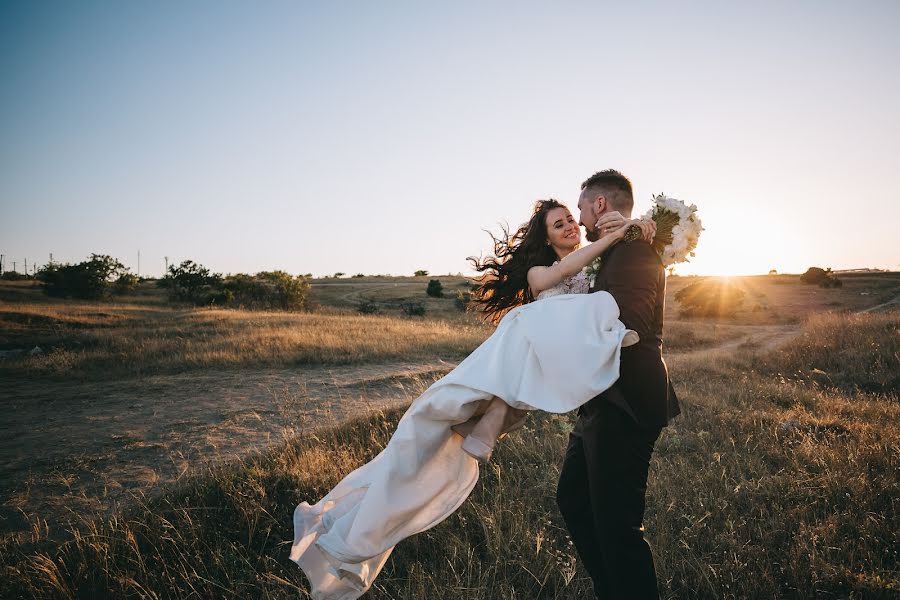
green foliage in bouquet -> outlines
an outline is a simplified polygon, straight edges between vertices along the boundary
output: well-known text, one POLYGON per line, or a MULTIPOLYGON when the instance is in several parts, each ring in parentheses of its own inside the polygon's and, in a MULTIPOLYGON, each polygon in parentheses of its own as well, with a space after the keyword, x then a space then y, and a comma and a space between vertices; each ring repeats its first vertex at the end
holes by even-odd
MULTIPOLYGON (((665 248, 673 242, 674 236, 673 232, 674 228, 679 222, 679 215, 668 210, 656 204, 652 210, 651 217, 656 223, 657 227, 656 234, 651 245, 657 253, 662 254, 665 248)), ((640 230, 638 230, 638 237, 640 234, 640 230)))

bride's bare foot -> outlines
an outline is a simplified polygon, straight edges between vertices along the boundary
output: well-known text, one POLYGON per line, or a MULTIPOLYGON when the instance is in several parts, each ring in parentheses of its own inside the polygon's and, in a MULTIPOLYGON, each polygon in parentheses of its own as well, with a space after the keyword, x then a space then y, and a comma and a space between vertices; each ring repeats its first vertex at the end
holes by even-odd
POLYGON ((634 330, 627 330, 622 342, 622 347, 626 347, 631 346, 637 344, 640 340, 639 335, 634 330))
MULTIPOLYGON (((499 398, 494 397, 484 413, 471 428, 462 445, 463 450, 481 462, 487 462, 490 458, 496 442, 504 433, 523 427, 527 416, 527 412, 511 408, 499 398)), ((469 428, 454 426, 454 431, 460 432, 469 428)), ((460 425, 465 427, 472 419, 460 425)))

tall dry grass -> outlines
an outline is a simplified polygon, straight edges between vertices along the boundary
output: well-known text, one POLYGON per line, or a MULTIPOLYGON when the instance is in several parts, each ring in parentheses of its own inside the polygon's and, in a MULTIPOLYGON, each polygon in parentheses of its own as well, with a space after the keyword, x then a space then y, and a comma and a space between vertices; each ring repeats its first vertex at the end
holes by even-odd
POLYGON ((762 359, 758 366, 781 376, 820 385, 848 390, 857 389, 865 391, 887 393, 900 391, 900 322, 897 311, 851 315, 832 313, 812 315, 797 338, 762 359))
POLYGON ((475 322, 457 322, 348 314, 268 312, 239 310, 154 308, 141 304, 122 304, 99 308, 94 304, 68 304, 19 303, 6 306, 1 316, 5 335, 12 340, 21 337, 43 346, 44 354, 0 362, 0 372, 11 376, 100 378, 153 374, 204 368, 338 364, 398 360, 458 359, 469 353, 490 334, 490 328, 475 322))
MULTIPOLYGON (((645 525, 656 553, 660 590, 668 598, 895 598, 900 595, 898 499, 900 495, 900 403, 895 391, 863 392, 873 376, 865 360, 845 361, 843 389, 777 376, 768 370, 780 356, 793 356, 803 365, 820 355, 816 335, 806 335, 791 346, 790 354, 681 363, 676 378, 685 414, 662 434, 652 466, 645 525)), ((401 413, 396 410, 300 437, 273 451, 230 466, 212 467, 154 498, 106 519, 86 517, 83 526, 60 544, 38 523, 29 539, 0 543, 0 558, 5 570, 0 586, 2 597, 306 597, 306 582, 288 557, 293 506, 301 500, 316 501, 354 467, 372 458, 387 442, 401 413)), ((556 479, 571 422, 568 417, 534 415, 526 430, 505 440, 467 503, 443 524, 399 544, 373 590, 372 598, 520 599, 529 598, 577 599, 590 597, 587 577, 575 558, 554 501, 556 479)), ((891 346, 900 313, 831 322, 847 333, 844 349, 852 356, 867 354, 874 343, 891 346)), ((825 321, 811 324, 806 333, 818 331, 825 321)))

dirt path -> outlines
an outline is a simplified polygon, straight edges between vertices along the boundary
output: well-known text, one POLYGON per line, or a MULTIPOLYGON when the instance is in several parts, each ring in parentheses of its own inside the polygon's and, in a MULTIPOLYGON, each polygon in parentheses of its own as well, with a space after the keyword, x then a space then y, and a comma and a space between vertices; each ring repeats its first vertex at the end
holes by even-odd
POLYGON ((208 462, 243 456, 308 430, 338 422, 379 408, 408 403, 432 382, 454 367, 450 364, 438 362, 421 364, 401 363, 331 367, 208 372, 149 377, 136 380, 96 383, 6 382, 0 394, 0 431, 5 432, 0 438, 0 534, 27 529, 29 514, 54 522, 68 514, 108 509, 131 493, 146 493, 208 462))
POLYGON ((800 330, 799 326, 791 325, 745 325, 746 333, 734 339, 728 340, 721 343, 696 349, 678 352, 666 352, 666 362, 675 362, 705 357, 740 350, 751 350, 757 352, 764 352, 775 348, 786 342, 798 334, 800 330))
POLYGON ((890 300, 875 306, 858 311, 856 314, 861 314, 871 312, 873 312, 887 308, 900 303, 900 294, 890 300))

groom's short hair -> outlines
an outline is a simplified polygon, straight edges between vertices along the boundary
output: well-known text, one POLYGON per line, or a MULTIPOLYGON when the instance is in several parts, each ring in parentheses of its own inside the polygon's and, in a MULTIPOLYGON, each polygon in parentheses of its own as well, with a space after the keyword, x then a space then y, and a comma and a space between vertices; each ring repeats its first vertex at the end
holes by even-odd
POLYGON ((607 169, 594 174, 582 183, 581 187, 582 191, 587 190, 602 192, 613 210, 630 213, 634 205, 631 181, 619 171, 612 169, 607 169))

